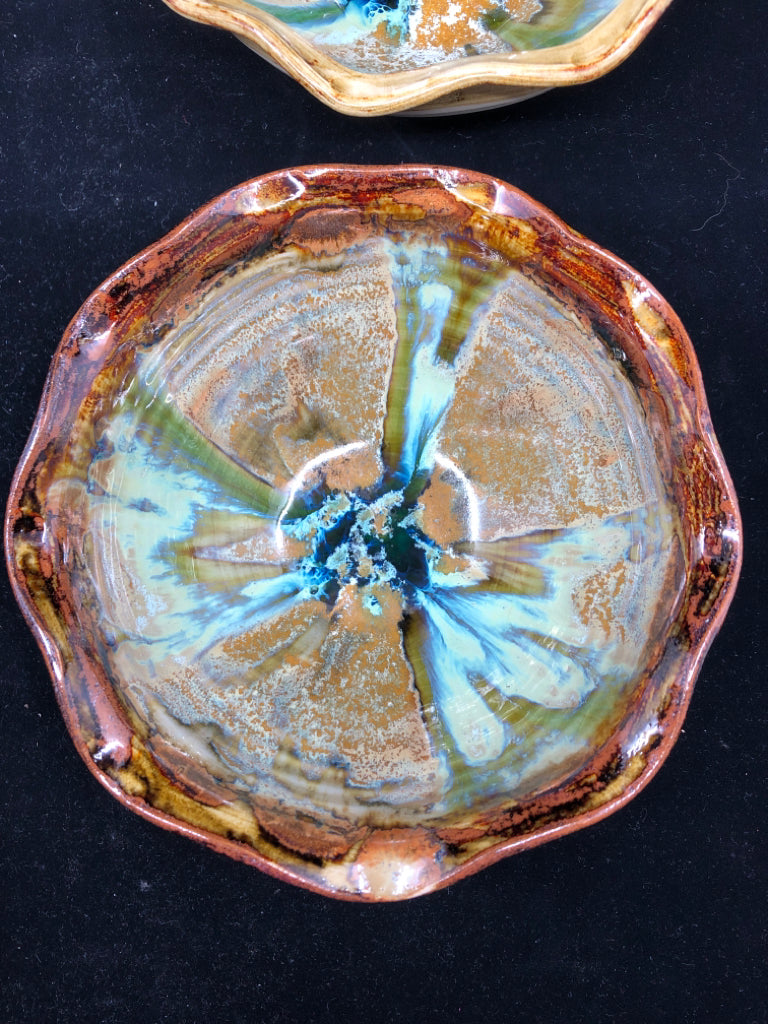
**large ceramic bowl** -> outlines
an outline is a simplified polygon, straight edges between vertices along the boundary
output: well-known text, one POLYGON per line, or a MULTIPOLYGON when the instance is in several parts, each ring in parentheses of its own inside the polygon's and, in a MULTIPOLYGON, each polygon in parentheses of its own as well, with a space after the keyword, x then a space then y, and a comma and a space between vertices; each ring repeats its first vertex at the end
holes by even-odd
POLYGON ((169 6, 191 19, 233 31, 249 45, 295 78, 319 99, 343 113, 362 115, 407 111, 429 113, 465 112, 514 102, 551 87, 586 82, 604 74, 622 61, 640 42, 672 0, 467 0, 164 0, 169 6))
POLYGON ((518 191, 482 175, 450 169, 338 167, 285 171, 246 184, 219 198, 112 276, 83 305, 60 344, 9 503, 5 541, 15 591, 51 669, 64 715, 81 755, 99 780, 133 810, 291 881, 335 896, 393 900, 433 889, 514 851, 595 821, 626 802, 657 770, 678 733, 699 664, 732 596, 741 552, 736 501, 712 432, 693 350, 677 318, 648 282, 518 191))

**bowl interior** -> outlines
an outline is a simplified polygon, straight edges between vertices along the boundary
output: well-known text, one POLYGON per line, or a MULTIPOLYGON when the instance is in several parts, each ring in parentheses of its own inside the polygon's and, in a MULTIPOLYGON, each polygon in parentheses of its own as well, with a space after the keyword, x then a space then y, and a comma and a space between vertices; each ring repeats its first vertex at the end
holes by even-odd
POLYGON ((480 0, 420 0, 419 4, 404 0, 349 0, 344 4, 333 0, 309 0, 303 3, 295 0, 236 0, 231 9, 258 16, 265 14, 294 31, 344 67, 357 72, 379 74, 424 68, 467 57, 543 50, 576 42, 597 26, 626 0, 510 0, 503 4, 480 0))

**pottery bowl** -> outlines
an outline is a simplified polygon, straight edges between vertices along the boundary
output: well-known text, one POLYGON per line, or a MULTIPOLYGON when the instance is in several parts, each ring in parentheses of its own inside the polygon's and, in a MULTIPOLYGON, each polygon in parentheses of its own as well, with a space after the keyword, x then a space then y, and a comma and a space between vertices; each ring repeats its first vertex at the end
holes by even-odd
POLYGON ((678 319, 646 280, 515 189, 481 175, 453 169, 336 167, 283 171, 240 186, 207 206, 104 282, 76 315, 55 356, 35 428, 14 482, 6 523, 6 548, 16 593, 49 665, 69 729, 88 767, 121 801, 145 816, 305 887, 347 898, 396 899, 428 891, 516 850, 597 820, 627 801, 657 771, 681 726, 698 666, 732 596, 740 558, 740 529, 734 493, 712 433, 695 357, 678 319))
POLYGON ((617 66, 642 40, 671 0, 507 0, 502 4, 484 0, 274 0, 164 0, 169 6, 190 19, 230 30, 258 52, 296 79, 318 98, 343 114, 369 115, 405 112, 435 114, 473 111, 515 102, 554 86, 570 85, 593 80, 617 66))

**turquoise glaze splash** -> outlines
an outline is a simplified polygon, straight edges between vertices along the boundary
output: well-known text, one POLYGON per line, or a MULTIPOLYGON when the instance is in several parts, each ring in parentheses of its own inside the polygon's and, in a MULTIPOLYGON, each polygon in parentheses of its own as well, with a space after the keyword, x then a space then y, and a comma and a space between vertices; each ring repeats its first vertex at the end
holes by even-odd
POLYGON ((410 0, 364 0, 350 0, 309 2, 304 4, 272 4, 255 0, 246 0, 249 4, 287 24, 300 29, 316 29, 333 23, 336 27, 343 26, 343 30, 350 38, 370 32, 380 25, 384 25, 395 39, 404 37, 407 33, 408 19, 412 5, 410 0))

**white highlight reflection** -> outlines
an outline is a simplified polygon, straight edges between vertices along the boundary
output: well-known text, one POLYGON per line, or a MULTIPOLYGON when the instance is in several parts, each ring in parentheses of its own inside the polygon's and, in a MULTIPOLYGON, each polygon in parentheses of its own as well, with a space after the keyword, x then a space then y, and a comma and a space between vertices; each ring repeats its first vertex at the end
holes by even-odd
POLYGON ((476 493, 469 479, 451 459, 437 452, 434 457, 436 463, 453 474, 460 482, 467 500, 469 515, 469 539, 473 542, 479 541, 480 529, 480 509, 476 493))
POLYGON ((277 521, 275 533, 277 546, 282 554, 284 548, 284 538, 282 524, 287 513, 298 493, 312 473, 320 467, 336 459, 341 458, 365 446, 365 441, 357 441, 331 449, 308 461, 297 474, 293 477, 288 486, 288 496, 277 521))
POLYGON ((238 198, 238 205, 241 212, 245 214, 256 214, 274 209, 296 200, 302 196, 306 190, 304 183, 293 174, 289 173, 282 176, 283 180, 290 184, 291 192, 283 191, 279 188, 275 190, 275 176, 264 181, 256 183, 256 188, 248 188, 243 195, 238 198))

